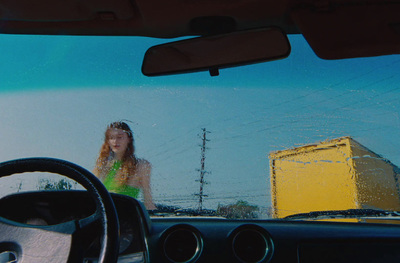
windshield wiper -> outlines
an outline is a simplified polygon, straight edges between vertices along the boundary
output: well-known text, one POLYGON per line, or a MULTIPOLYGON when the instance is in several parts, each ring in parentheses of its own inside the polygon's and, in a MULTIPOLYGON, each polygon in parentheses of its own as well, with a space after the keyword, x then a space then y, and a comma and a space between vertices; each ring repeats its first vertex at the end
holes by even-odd
POLYGON ((284 219, 316 219, 337 218, 347 218, 370 217, 400 217, 400 212, 396 211, 390 211, 375 209, 349 209, 347 210, 339 210, 321 211, 317 211, 306 213, 302 213, 291 215, 284 217, 284 219))

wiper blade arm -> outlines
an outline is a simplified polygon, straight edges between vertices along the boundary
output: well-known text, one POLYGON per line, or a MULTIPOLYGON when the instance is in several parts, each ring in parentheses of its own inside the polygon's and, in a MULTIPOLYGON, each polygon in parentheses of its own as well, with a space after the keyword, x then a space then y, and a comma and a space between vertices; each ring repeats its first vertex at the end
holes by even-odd
POLYGON ((339 210, 321 211, 317 211, 286 216, 284 219, 305 219, 326 218, 343 218, 366 217, 377 217, 400 216, 400 212, 394 211, 389 211, 374 209, 350 209, 346 210, 339 210))

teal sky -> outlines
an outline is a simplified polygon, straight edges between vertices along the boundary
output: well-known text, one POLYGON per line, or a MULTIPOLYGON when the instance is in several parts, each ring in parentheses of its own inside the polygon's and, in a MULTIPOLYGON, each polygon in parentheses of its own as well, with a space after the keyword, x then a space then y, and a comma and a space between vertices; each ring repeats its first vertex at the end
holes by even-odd
POLYGON ((210 77, 207 72, 151 78, 143 76, 140 71, 143 55, 150 46, 168 41, 134 37, 98 37, 24 36, 2 35, 0 50, 0 106, 2 127, 0 131, 0 160, 32 156, 48 156, 66 159, 78 163, 91 171, 101 143, 105 126, 114 120, 127 119, 134 130, 138 156, 149 160, 153 166, 152 186, 156 201, 192 207, 197 205, 194 194, 198 192, 198 173, 196 169, 200 168, 200 135, 202 127, 210 131, 206 161, 207 178, 205 206, 210 208, 242 199, 263 207, 269 207, 269 165, 267 156, 271 152, 350 135, 365 146, 400 166, 400 76, 400 55, 335 61, 328 61, 317 58, 306 42, 299 36, 290 37, 292 52, 289 58, 280 61, 222 70, 219 77, 210 77))
POLYGON ((162 77, 150 78, 143 76, 140 71, 142 59, 145 52, 150 46, 168 41, 164 40, 130 37, 94 37, 36 36, 2 35, 1 40, 2 77, 0 81, 1 89, 42 88, 76 87, 109 86, 143 86, 147 85, 188 86, 201 86, 205 84, 210 85, 231 87, 236 84, 242 88, 241 79, 246 82, 246 86, 258 87, 262 85, 269 87, 284 87, 289 88, 305 84, 310 87, 322 87, 328 83, 339 88, 344 87, 354 79, 362 78, 367 81, 370 72, 388 71, 394 74, 399 67, 399 59, 397 55, 390 59, 386 57, 379 57, 371 59, 363 59, 332 61, 322 60, 315 56, 308 44, 299 36, 290 37, 292 48, 292 53, 289 58, 279 61, 236 68, 221 71, 220 77, 210 78, 207 72, 162 77), (316 74, 320 78, 312 78, 316 74), (349 77, 349 67, 352 71, 349 77))

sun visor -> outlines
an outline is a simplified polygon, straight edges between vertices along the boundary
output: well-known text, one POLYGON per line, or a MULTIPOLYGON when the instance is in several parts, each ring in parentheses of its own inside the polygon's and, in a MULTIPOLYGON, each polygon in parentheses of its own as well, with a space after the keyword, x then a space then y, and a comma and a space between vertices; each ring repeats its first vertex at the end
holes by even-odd
POLYGON ((75 0, 70 1, 60 0, 40 0, 36 1, 26 0, 2 0, 0 3, 0 33, 17 34, 74 35, 125 35, 139 20, 138 11, 133 1, 127 0, 87 0, 83 1, 75 0))
POLYGON ((93 20, 98 13, 113 13, 117 19, 131 19, 134 13, 132 4, 130 0, 115 0, 111 1, 107 0, 92 0, 80 1, 74 0, 70 1, 60 0, 39 0, 35 1, 27 0, 2 0, 0 6, 1 20, 8 21, 21 21, 44 22, 69 21, 74 21, 93 20))
MULTIPOLYGON (((327 59, 338 59, 358 57, 365 57, 395 54, 400 54, 400 2, 392 3, 380 3, 373 4, 369 3, 355 4, 324 4, 312 7, 302 8, 296 10, 291 13, 292 18, 314 51, 320 58, 327 59)), ((328 3, 330 1, 322 1, 328 3)))

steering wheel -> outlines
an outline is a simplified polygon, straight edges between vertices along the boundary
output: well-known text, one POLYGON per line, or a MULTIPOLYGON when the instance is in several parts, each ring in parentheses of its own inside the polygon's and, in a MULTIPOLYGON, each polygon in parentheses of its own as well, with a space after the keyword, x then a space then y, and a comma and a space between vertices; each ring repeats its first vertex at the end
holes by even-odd
POLYGON ((119 247, 119 223, 116 210, 110 195, 102 183, 92 173, 77 165, 64 160, 49 158, 29 158, 25 159, 19 159, 0 163, 0 178, 17 173, 34 172, 45 172, 56 173, 72 179, 79 183, 86 188, 95 201, 96 209, 92 215, 83 219, 70 221, 65 223, 49 226, 36 226, 28 225, 16 222, 0 217, 0 254, 3 252, 13 252, 16 256, 18 262, 59 262, 75 262, 77 257, 73 250, 73 237, 83 230, 83 231, 100 222, 102 231, 101 240, 101 248, 99 258, 99 262, 104 263, 113 262, 117 262, 119 247))

